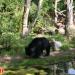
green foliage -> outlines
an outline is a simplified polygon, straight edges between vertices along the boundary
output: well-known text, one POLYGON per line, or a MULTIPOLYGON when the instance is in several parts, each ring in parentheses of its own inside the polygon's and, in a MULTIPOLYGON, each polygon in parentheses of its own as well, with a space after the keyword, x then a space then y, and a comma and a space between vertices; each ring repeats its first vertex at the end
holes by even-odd
POLYGON ((32 2, 30 11, 29 18, 30 23, 32 23, 36 17, 37 13, 37 7, 35 3, 33 2, 32 2))
MULTIPOLYGON (((15 50, 13 51, 19 50, 23 50, 24 46, 24 45, 23 42, 24 44, 24 39, 21 39, 19 33, 21 31, 22 25, 22 18, 23 12, 24 0, 0 0, 0 45, 4 46, 3 47, 3 49, 8 50, 15 50)), ((12 54, 12 51, 11 52, 12 54)))
POLYGON ((43 28, 45 27, 45 23, 43 18, 40 16, 40 17, 37 21, 35 27, 33 28, 33 32, 40 32, 42 29, 43 28))
POLYGON ((73 49, 74 47, 75 49, 75 37, 73 37, 70 42, 73 49))
POLYGON ((0 1, 0 21, 1 31, 4 32, 8 31, 11 32, 19 32, 22 22, 22 17, 23 11, 22 6, 23 8, 23 0, 2 0, 4 1, 0 1), (17 14, 17 12, 18 12, 18 13, 17 14))
POLYGON ((59 0, 58 7, 60 10, 65 10, 66 6, 64 0, 61 0, 60 2, 59 0))
POLYGON ((29 74, 34 75, 36 74, 34 73, 38 73, 40 75, 46 75, 46 72, 43 70, 39 70, 35 68, 26 68, 28 69, 23 69, 15 71, 9 71, 3 75, 29 75, 27 74, 31 75, 29 74))
POLYGON ((43 11, 46 12, 50 11, 50 12, 54 10, 54 6, 53 2, 55 1, 52 0, 44 0, 43 3, 43 11))
POLYGON ((67 42, 67 44, 64 43, 62 47, 60 48, 62 51, 66 51, 69 50, 70 46, 67 42))
POLYGON ((58 41, 64 42, 65 37, 64 39, 63 35, 59 34, 55 34, 57 35, 54 35, 51 37, 58 41))
MULTIPOLYGON (((10 32, 5 32, 4 34, 3 32, 0 38, 0 45, 4 46, 2 47, 6 49, 4 50, 8 50, 9 52, 9 50, 13 50, 17 52, 23 50, 24 46, 24 40, 20 38, 19 34, 15 34, 10 32)), ((11 52, 12 52, 13 51, 11 51, 11 52)))

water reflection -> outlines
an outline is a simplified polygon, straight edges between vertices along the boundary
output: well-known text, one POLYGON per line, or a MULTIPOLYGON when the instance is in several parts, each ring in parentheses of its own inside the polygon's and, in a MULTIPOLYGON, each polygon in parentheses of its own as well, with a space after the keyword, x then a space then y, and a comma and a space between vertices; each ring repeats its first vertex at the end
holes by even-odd
POLYGON ((75 65, 75 61, 73 62, 62 62, 58 64, 52 65, 55 66, 53 70, 53 74, 49 74, 52 75, 75 75, 75 68, 74 70, 75 65))
POLYGON ((73 68, 69 68, 68 70, 68 74, 71 75, 75 75, 75 69, 73 68))
POLYGON ((73 62, 69 62, 68 65, 68 74, 71 75, 75 75, 75 71, 74 67, 73 62))

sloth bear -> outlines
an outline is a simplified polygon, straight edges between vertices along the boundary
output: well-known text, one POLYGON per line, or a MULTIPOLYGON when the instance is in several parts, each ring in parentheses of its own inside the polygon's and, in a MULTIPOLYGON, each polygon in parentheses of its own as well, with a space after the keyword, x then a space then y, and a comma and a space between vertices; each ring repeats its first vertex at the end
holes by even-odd
POLYGON ((39 56, 43 55, 43 51, 45 50, 46 54, 45 52, 45 56, 49 56, 50 52, 50 47, 51 49, 52 45, 47 38, 43 37, 37 37, 39 38, 34 38, 31 42, 25 49, 25 51, 26 55, 31 57, 36 58, 41 57, 39 56))

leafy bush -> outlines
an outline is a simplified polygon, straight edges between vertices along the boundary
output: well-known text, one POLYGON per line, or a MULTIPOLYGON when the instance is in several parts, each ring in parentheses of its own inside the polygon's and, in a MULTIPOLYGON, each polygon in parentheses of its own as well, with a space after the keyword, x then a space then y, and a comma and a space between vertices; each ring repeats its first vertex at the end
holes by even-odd
POLYGON ((66 44, 65 44, 60 48, 62 51, 69 50, 70 46, 66 44))
POLYGON ((75 48, 75 37, 73 37, 70 42, 73 48, 75 48))
POLYGON ((23 50, 24 46, 24 40, 20 38, 19 34, 15 33, 7 32, 4 33, 3 32, 0 38, 0 43, 3 47, 4 49, 8 51, 11 50, 20 51, 18 50, 23 50))
POLYGON ((63 35, 59 34, 55 34, 57 35, 54 35, 51 37, 58 41, 64 42, 64 38, 63 35))

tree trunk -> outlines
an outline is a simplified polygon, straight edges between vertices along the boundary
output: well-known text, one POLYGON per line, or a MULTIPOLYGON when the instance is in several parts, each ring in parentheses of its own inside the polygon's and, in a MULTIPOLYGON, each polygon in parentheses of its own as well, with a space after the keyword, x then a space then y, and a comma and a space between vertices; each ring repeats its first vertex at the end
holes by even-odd
POLYGON ((58 17, 57 10, 57 6, 58 0, 55 0, 55 24, 57 24, 58 17))
POLYGON ((73 0, 67 0, 67 13, 68 21, 68 25, 73 25, 73 0))
POLYGON ((39 12, 42 7, 43 0, 39 0, 38 9, 39 12))
POLYGON ((28 34, 28 17, 30 8, 31 0, 26 0, 25 4, 24 2, 24 6, 23 19, 23 25, 22 32, 22 36, 24 36, 28 34))
POLYGON ((73 37, 75 37, 75 27, 73 21, 73 0, 67 0, 67 28, 69 40, 70 39, 73 37))
POLYGON ((55 0, 55 24, 57 24, 58 20, 58 13, 59 15, 58 8, 58 2, 61 0, 55 0))

